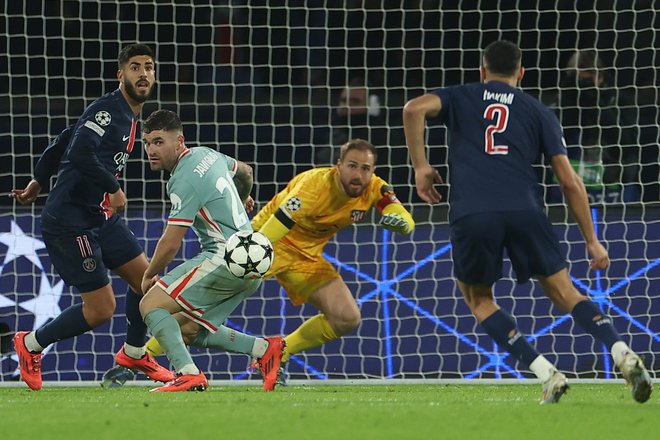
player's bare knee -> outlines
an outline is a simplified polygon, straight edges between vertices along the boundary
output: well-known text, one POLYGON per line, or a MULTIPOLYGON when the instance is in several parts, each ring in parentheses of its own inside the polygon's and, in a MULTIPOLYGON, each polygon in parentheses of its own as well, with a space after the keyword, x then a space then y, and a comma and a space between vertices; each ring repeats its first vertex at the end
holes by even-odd
POLYGON ((192 345, 192 344, 198 337, 200 333, 201 327, 194 322, 188 321, 189 322, 181 326, 181 331, 184 342, 188 345, 192 345))
POLYGON ((359 310, 356 306, 354 309, 350 309, 344 312, 338 317, 331 322, 331 324, 338 335, 342 335, 348 333, 352 331, 360 325, 361 319, 361 315, 359 310))
POLYGON ((352 312, 349 317, 348 324, 351 328, 351 330, 352 330, 358 327, 361 321, 361 314, 359 309, 355 308, 352 312))
POLYGON ((115 309, 115 304, 110 305, 106 305, 93 307, 84 307, 83 312, 84 317, 87 323, 93 328, 101 325, 109 321, 113 317, 115 309))
POLYGON ((150 295, 150 293, 148 293, 141 298, 139 305, 139 309, 142 317, 144 318, 149 311, 158 306, 156 301, 154 295, 150 295))
POLYGON ((152 308, 149 304, 145 303, 144 298, 143 296, 143 299, 140 301, 139 308, 140 313, 143 319, 146 315, 152 308))

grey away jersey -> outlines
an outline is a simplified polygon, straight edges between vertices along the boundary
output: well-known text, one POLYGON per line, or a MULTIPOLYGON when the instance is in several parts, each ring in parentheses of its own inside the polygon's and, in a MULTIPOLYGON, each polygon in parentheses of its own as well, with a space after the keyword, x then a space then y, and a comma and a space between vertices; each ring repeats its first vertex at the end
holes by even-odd
POLYGON ((199 238, 202 251, 216 254, 222 252, 227 238, 237 230, 253 230, 233 180, 237 167, 237 160, 207 147, 194 147, 181 154, 166 188, 172 204, 167 225, 191 226, 199 238))

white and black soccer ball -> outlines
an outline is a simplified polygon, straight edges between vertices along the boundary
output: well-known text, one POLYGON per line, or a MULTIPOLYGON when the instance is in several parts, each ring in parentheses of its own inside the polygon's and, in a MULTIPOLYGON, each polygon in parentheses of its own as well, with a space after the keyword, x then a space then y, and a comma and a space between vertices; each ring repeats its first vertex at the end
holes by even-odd
POLYGON ((250 279, 262 278, 270 268, 273 262, 274 252, 272 245, 268 238, 260 232, 255 231, 241 230, 231 235, 226 241, 224 258, 228 269, 233 275, 239 278, 250 279))

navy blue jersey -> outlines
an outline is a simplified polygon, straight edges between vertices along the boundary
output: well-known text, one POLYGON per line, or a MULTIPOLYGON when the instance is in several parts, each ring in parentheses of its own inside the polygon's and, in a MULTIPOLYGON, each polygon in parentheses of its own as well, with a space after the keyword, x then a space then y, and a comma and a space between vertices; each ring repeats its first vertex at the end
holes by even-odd
POLYGON ((137 128, 137 121, 133 112, 118 89, 101 97, 88 106, 73 128, 71 138, 60 162, 57 180, 47 199, 42 215, 42 224, 46 229, 61 228, 97 227, 112 214, 107 209, 108 195, 117 191, 120 187, 117 179, 122 173, 134 145, 137 128))
POLYGON ((75 125, 71 125, 63 130, 46 148, 36 164, 34 172, 34 178, 41 186, 43 190, 49 188, 50 179, 57 171, 59 167, 61 159, 65 152, 72 136, 75 125))
POLYGON ((542 210, 543 206, 537 174, 532 165, 539 160, 541 153, 548 159, 554 155, 567 153, 559 123, 555 115, 539 101, 519 90, 499 81, 491 81, 487 83, 473 83, 440 89, 434 92, 440 97, 442 104, 439 119, 448 129, 450 191, 449 196, 450 211, 449 220, 453 221, 467 214, 502 211, 542 210))

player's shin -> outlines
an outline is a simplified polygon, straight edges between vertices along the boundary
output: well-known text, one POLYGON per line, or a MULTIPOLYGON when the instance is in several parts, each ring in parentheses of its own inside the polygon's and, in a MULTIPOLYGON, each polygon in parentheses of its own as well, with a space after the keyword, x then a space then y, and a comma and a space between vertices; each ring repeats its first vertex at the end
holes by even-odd
MULTIPOLYGON (((604 344, 610 351, 615 343, 621 341, 621 337, 613 326, 610 318, 601 311, 596 304, 588 300, 584 300, 576 304, 571 313, 575 321, 584 329, 595 338, 604 344)), ((617 366, 624 353, 622 353, 619 360, 615 358, 615 362, 618 361, 617 366)))
POLYGON ((36 331, 35 336, 38 343, 43 347, 45 347, 55 342, 83 334, 92 329, 85 319, 83 312, 82 304, 75 304, 65 310, 54 319, 36 331))
POLYGON ((536 350, 518 330, 515 319, 505 311, 503 309, 499 309, 481 322, 481 325, 489 336, 502 348, 513 355, 514 357, 528 366, 540 355, 536 350))
POLYGON ((324 315, 320 314, 306 321, 299 327, 285 338, 286 345, 285 354, 282 359, 283 362, 287 362, 290 356, 308 349, 322 345, 328 342, 339 338, 332 327, 330 323, 324 315))
MULTIPOLYGON (((142 348, 146 337, 147 327, 143 320, 139 310, 139 304, 142 296, 137 294, 129 286, 129 288, 126 294, 126 301, 125 310, 127 321, 127 333, 125 343, 130 346, 142 348)), ((141 358, 144 354, 144 349, 142 349, 142 353, 135 358, 141 358)), ((127 349, 127 354, 132 355, 127 349)))
POLYGON ((183 371, 184 367, 189 368, 191 364, 194 365, 193 361, 184 343, 179 325, 175 318, 168 312, 161 308, 154 308, 145 315, 144 320, 152 334, 156 337, 163 348, 168 358, 178 373, 187 374, 198 374, 199 370, 191 372, 183 371))
POLYGON ((252 355, 252 349, 255 343, 256 338, 237 331, 224 326, 220 326, 215 333, 211 333, 204 328, 200 329, 198 335, 191 345, 198 347, 213 348, 231 352, 252 355))

